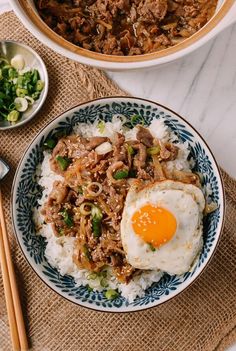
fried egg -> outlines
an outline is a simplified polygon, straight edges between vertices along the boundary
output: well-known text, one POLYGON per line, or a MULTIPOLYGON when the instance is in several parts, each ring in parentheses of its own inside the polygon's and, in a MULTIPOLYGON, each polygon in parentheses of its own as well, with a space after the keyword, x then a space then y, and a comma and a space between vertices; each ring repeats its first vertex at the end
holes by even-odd
POLYGON ((193 185, 170 180, 167 180, 149 185, 140 190, 133 187, 128 192, 121 220, 121 238, 127 261, 134 267, 140 269, 161 270, 166 272, 171 275, 175 274, 179 275, 189 271, 194 260, 202 248, 203 240, 202 236, 203 230, 202 221, 205 204, 204 196, 201 190, 197 187, 193 185))

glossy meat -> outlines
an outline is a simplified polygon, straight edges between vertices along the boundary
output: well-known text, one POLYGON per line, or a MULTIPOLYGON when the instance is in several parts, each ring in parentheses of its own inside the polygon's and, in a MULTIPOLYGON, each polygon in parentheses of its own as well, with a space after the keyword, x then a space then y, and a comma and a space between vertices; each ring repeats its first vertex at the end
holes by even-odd
POLYGON ((204 26, 214 14, 217 4, 217 0, 88 0, 34 0, 40 15, 47 25, 64 38, 69 41, 85 49, 109 55, 139 55, 159 51, 180 43, 185 39, 191 36, 204 26))
POLYGON ((42 210, 46 223, 51 223, 55 236, 72 236, 76 238, 73 258, 78 267, 98 272, 106 266, 111 266, 116 277, 122 282, 128 282, 131 278, 135 271, 126 261, 120 237, 120 224, 127 193, 132 184, 141 188, 144 184, 165 179, 174 179, 193 184, 199 180, 195 174, 178 171, 169 171, 165 164, 170 160, 174 160, 178 153, 178 148, 170 143, 162 143, 153 137, 146 128, 139 126, 136 140, 126 141, 123 135, 118 132, 112 142, 109 138, 98 137, 84 138, 73 135, 61 138, 54 149, 50 160, 51 168, 54 172, 63 176, 63 180, 54 182, 53 188, 42 210), (97 154, 96 147, 104 142, 109 142, 112 146, 112 150, 103 154, 97 154), (64 157, 67 161, 66 167, 61 170, 61 161, 64 157), (150 154, 150 147, 156 147, 154 156, 150 154), (99 218, 94 217, 93 212, 94 208, 99 218))

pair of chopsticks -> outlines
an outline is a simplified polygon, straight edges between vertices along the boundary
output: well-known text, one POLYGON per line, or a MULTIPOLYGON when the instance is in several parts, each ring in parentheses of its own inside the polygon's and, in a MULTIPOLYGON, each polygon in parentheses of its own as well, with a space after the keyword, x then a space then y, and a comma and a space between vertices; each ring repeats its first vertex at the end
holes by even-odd
POLYGON ((0 259, 5 296, 11 337, 13 350, 16 351, 24 351, 28 350, 28 345, 25 328, 21 306, 15 276, 13 264, 11 256, 10 249, 7 232, 6 225, 4 217, 2 196, 0 188, 0 259))

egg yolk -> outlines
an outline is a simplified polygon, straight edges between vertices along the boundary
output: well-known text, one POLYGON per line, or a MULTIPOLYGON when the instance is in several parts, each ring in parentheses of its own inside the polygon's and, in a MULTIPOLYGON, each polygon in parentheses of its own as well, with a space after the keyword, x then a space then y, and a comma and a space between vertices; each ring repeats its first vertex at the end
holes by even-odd
POLYGON ((174 235, 176 231, 177 224, 176 219, 172 213, 165 209, 160 207, 156 207, 150 204, 147 204, 134 213, 132 217, 132 225, 134 230, 136 234, 142 238, 145 242, 151 244, 157 248, 171 240, 174 235))

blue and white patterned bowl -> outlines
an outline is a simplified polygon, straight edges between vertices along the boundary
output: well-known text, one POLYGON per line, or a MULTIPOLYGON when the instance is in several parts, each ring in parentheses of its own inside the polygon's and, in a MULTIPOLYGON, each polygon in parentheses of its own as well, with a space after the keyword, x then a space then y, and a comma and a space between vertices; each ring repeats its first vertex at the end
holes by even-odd
POLYGON ((118 312, 128 312, 140 310, 159 305, 174 297, 190 285, 196 279, 206 266, 212 256, 218 242, 222 228, 224 216, 224 193, 220 173, 214 157, 206 144, 198 133, 184 120, 174 112, 156 103, 138 98, 118 97, 112 97, 95 100, 78 106, 66 112, 54 120, 40 132, 27 149, 18 167, 13 184, 12 201, 12 215, 15 232, 22 251, 29 263, 41 279, 57 293, 67 299, 79 305, 101 311, 118 312), (191 155, 196 159, 195 171, 203 173, 204 179, 204 185, 210 185, 212 192, 212 200, 218 204, 218 209, 206 217, 204 221, 204 247, 194 270, 181 276, 170 276, 165 274, 161 280, 147 289, 144 297, 136 298, 133 303, 129 303, 122 297, 118 297, 112 301, 107 299, 102 292, 95 292, 83 286, 77 287, 72 276, 61 276, 58 271, 47 262, 44 253, 46 244, 44 238, 35 234, 35 228, 32 218, 32 209, 37 205, 37 201, 41 196, 42 190, 37 183, 35 174, 37 165, 43 161, 43 144, 46 138, 53 133, 62 130, 71 133, 74 125, 80 122, 93 121, 98 117, 108 122, 114 114, 122 114, 129 118, 133 115, 141 115, 148 125, 153 118, 160 118, 183 142, 187 141, 191 150, 191 155))

